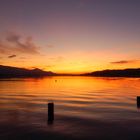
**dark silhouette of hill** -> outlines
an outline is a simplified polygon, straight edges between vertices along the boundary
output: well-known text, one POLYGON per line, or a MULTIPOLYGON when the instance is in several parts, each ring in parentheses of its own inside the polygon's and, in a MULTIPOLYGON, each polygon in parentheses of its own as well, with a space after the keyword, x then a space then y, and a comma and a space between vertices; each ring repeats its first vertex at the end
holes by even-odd
POLYGON ((15 67, 7 66, 0 65, 0 78, 10 78, 27 77, 36 77, 53 76, 88 76, 105 77, 140 77, 140 68, 135 69, 131 69, 115 70, 107 70, 97 71, 89 73, 81 74, 57 74, 50 71, 44 71, 40 69, 36 68, 31 70, 23 68, 19 68, 15 67))
POLYGON ((97 71, 89 73, 83 74, 85 76, 90 76, 105 77, 140 77, 140 68, 136 68, 138 69, 130 69, 116 70, 109 70, 97 71))
POLYGON ((4 78, 17 77, 39 77, 48 76, 52 76, 56 74, 50 71, 44 71, 40 69, 36 68, 32 70, 27 69, 23 68, 19 68, 15 67, 7 66, 0 65, 0 78, 4 78))

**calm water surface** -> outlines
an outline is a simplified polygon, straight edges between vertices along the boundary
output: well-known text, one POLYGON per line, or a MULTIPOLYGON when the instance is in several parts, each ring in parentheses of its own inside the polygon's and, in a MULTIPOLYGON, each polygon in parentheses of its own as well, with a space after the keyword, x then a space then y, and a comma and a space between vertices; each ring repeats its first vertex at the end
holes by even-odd
POLYGON ((47 139, 45 138, 54 139, 59 139, 57 138, 66 139, 114 139, 119 140, 136 139, 140 139, 140 111, 137 107, 136 101, 136 97, 140 95, 140 78, 105 78, 83 77, 47 77, 49 78, 33 79, 4 79, 0 80, 0 139, 47 139), (55 105, 55 121, 51 125, 47 123, 47 102, 53 101, 55 105))

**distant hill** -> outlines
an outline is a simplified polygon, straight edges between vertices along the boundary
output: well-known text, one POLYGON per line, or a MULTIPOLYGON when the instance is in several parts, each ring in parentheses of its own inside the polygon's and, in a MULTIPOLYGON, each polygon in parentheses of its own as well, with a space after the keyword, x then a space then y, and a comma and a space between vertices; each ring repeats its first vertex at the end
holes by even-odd
POLYGON ((88 76, 105 77, 140 77, 140 68, 136 69, 132 69, 116 70, 109 70, 97 71, 89 73, 81 74, 57 74, 50 71, 44 71, 40 69, 36 68, 31 70, 28 69, 15 67, 7 66, 0 65, 0 78, 10 78, 27 77, 36 77, 53 76, 88 76))
POLYGON ((52 76, 56 74, 50 71, 44 71, 40 69, 36 68, 32 70, 27 69, 23 68, 19 68, 15 67, 7 66, 0 65, 0 78, 4 78, 17 77, 39 77, 48 76, 52 76))
POLYGON ((89 73, 83 74, 85 76, 90 76, 105 77, 140 77, 140 68, 136 69, 130 69, 116 70, 109 70, 97 71, 89 73))

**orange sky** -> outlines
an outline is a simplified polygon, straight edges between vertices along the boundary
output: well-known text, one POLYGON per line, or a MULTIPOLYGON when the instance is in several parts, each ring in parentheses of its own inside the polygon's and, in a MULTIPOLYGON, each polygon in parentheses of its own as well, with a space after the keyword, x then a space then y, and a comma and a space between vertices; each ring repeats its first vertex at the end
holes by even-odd
POLYGON ((0 56, 0 64, 19 67, 32 68, 37 67, 42 69, 60 73, 80 73, 106 69, 113 69, 136 68, 140 67, 140 18, 140 8, 139 10, 140 2, 136 1, 137 0, 125 2, 118 0, 113 2, 101 0, 102 1, 92 0, 72 0, 68 1, 60 0, 45 1, 41 0, 38 2, 31 0, 23 0, 25 1, 12 0, 16 2, 3 2, 0 6, 0 56))

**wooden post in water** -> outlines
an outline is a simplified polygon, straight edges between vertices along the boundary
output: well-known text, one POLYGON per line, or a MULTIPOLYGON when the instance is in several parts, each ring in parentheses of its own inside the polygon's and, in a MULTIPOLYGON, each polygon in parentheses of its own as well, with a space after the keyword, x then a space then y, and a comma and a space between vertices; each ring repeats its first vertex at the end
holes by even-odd
POLYGON ((140 108, 140 96, 137 96, 137 108, 140 108))
POLYGON ((52 102, 50 103, 48 103, 48 121, 49 123, 53 123, 54 117, 54 103, 52 102))

